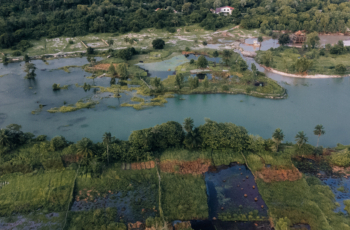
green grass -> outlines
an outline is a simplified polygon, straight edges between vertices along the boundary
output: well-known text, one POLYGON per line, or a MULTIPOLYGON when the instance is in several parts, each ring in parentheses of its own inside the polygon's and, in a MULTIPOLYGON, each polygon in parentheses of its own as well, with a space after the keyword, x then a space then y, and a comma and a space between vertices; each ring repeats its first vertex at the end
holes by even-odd
POLYGON ((347 167, 350 166, 350 153, 349 149, 346 148, 338 152, 332 153, 332 155, 330 157, 330 162, 335 165, 343 167, 347 167))
POLYGON ((334 195, 329 187, 324 185, 316 178, 305 178, 305 177, 299 180, 291 182, 290 181, 280 182, 266 183, 261 180, 257 180, 259 191, 267 205, 269 209, 269 215, 276 221, 280 218, 288 217, 291 220, 292 224, 305 223, 310 225, 312 229, 327 230, 350 229, 350 219, 341 214, 338 214, 333 211, 336 206, 334 198, 334 195))
POLYGON ((2 187, 0 195, 0 216, 8 215, 14 212, 17 213, 28 213, 39 209, 45 209, 51 211, 62 211, 66 209, 68 204, 70 201, 69 199, 75 174, 75 171, 66 170, 58 172, 32 173, 23 175, 19 174, 8 174, 0 177, 0 182, 10 182, 2 187))
POLYGON ((94 106, 100 102, 96 101, 89 101, 85 102, 79 101, 74 106, 72 105, 62 106, 58 108, 52 108, 48 110, 47 111, 51 113, 55 113, 60 112, 62 113, 71 112, 81 109, 88 108, 94 108, 94 106))
POLYGON ((348 213, 350 216, 350 200, 346 200, 344 201, 345 207, 345 209, 348 213))
MULTIPOLYGON (((339 75, 335 69, 335 65, 342 64, 346 66, 350 66, 350 53, 343 54, 339 55, 335 55, 331 54, 327 51, 325 56, 318 55, 319 51, 318 49, 311 51, 307 52, 300 49, 295 48, 285 47, 284 50, 280 49, 273 51, 273 59, 272 68, 276 69, 283 72, 292 73, 296 73, 291 70, 291 66, 295 63, 297 59, 304 56, 313 61, 312 67, 308 70, 308 74, 315 75, 313 74, 339 75), (317 53, 314 58, 310 58, 313 52, 317 53)), ((257 54, 256 60, 260 61, 260 57, 267 51, 258 51, 258 56, 257 54)), ((350 74, 349 68, 345 73, 341 74, 342 75, 350 74)))
POLYGON ((164 216, 167 221, 179 220, 183 220, 202 219, 208 218, 208 207, 207 202, 206 187, 204 179, 202 175, 197 176, 161 173, 162 204, 162 208, 164 212, 164 216))

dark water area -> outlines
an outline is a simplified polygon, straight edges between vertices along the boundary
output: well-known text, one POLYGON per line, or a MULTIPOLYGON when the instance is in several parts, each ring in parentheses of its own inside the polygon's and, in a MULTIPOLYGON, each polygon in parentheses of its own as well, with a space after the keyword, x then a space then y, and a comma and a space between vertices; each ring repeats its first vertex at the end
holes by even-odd
POLYGON ((249 216, 252 211, 254 216, 267 217, 267 207, 259 192, 252 173, 250 171, 245 165, 239 165, 234 163, 229 166, 220 166, 216 168, 216 171, 210 170, 205 174, 205 179, 207 187, 209 214, 209 219, 218 218, 221 216, 226 216, 226 214, 233 215, 238 215, 243 214, 249 216))
POLYGON ((152 77, 157 77, 163 80, 168 78, 169 75, 176 75, 176 71, 147 71, 149 76, 152 77))
POLYGON ((150 208, 150 206, 158 207, 156 197, 151 194, 150 189, 144 188, 146 189, 139 189, 136 191, 130 191, 126 193, 120 192, 112 194, 109 194, 103 197, 98 197, 91 201, 87 201, 81 200, 79 201, 75 200, 72 205, 70 211, 86 211, 100 209, 104 209, 109 207, 117 209, 118 219, 122 219, 128 222, 145 221, 149 217, 155 216, 157 212, 150 208), (148 205, 151 203, 153 205, 148 205))
POLYGON ((273 229, 268 221, 250 222, 251 221, 246 222, 240 221, 226 221, 212 220, 214 221, 206 220, 194 220, 192 221, 191 222, 191 227, 195 230, 269 230, 273 229))
POLYGON ((321 180, 324 184, 329 186, 334 194, 335 195, 335 199, 339 204, 339 206, 333 211, 337 212, 341 212, 345 214, 347 214, 347 210, 344 210, 345 206, 344 201, 346 200, 350 200, 350 178, 338 177, 330 177, 328 178, 322 178, 321 180))

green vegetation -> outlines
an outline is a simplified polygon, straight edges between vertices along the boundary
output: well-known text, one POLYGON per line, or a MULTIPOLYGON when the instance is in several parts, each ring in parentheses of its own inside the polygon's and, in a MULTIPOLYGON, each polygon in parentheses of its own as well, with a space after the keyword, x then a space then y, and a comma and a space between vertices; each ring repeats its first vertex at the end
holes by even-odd
POLYGON ((29 213, 43 207, 48 211, 64 211, 70 201, 69 196, 73 188, 75 172, 70 170, 64 170, 57 172, 34 172, 23 175, 19 174, 8 174, 0 177, 0 182, 6 182, 6 184, 1 187, 0 202, 0 216, 9 215, 14 212, 17 213, 29 213))
POLYGON ((350 214, 350 200, 345 200, 344 203, 346 207, 345 206, 345 210, 349 213, 347 214, 350 214))
POLYGON ((164 215, 168 221, 180 220, 204 219, 208 218, 208 208, 207 201, 206 188, 205 181, 203 176, 181 175, 173 174, 161 173, 162 205, 164 215))
POLYGON ((53 89, 53 91, 55 91, 63 89, 68 89, 68 85, 65 85, 61 87, 60 84, 58 84, 54 83, 52 87, 53 89))
POLYGON ((287 217, 290 220, 291 224, 306 223, 310 225, 312 229, 350 229, 350 220, 343 215, 339 215, 332 210, 335 208, 334 195, 328 186, 322 185, 318 178, 311 177, 303 178, 303 179, 291 182, 289 181, 274 183, 266 183, 261 180, 257 180, 259 191, 268 207, 270 216, 277 220, 287 217))
POLYGON ((349 149, 345 149, 343 150, 342 150, 333 154, 330 158, 330 162, 335 165, 343 167, 347 167, 350 166, 350 151, 349 149))
MULTIPOLYGON (((308 145, 302 131, 297 134, 296 144, 283 143, 283 133, 281 129, 273 137, 278 143, 278 152, 273 140, 251 135, 242 127, 229 123, 219 123, 207 119, 205 124, 195 127, 193 119, 187 117, 182 125, 176 122, 169 122, 146 129, 134 131, 126 142, 114 138, 111 133, 105 133, 101 138, 102 143, 94 143, 86 137, 74 144, 60 135, 47 141, 45 136, 36 136, 21 131, 21 126, 13 124, 0 131, 0 184, 1 188, 0 201, 0 216, 8 216, 15 214, 34 213, 39 216, 51 212, 65 212, 68 206, 77 207, 81 204, 89 204, 93 209, 84 209, 78 212, 71 210, 67 212, 67 219, 62 220, 62 215, 54 220, 56 225, 65 226, 65 229, 87 228, 92 226, 102 229, 126 229, 123 218, 124 213, 114 208, 124 207, 133 218, 145 222, 147 226, 163 226, 174 220, 207 219, 209 214, 204 176, 178 171, 179 164, 188 164, 191 170, 197 168, 193 164, 202 160, 213 166, 228 165, 233 162, 247 165, 255 177, 259 191, 268 208, 268 217, 280 228, 301 223, 309 224, 312 229, 331 230, 349 228, 350 222, 347 216, 333 211, 336 206, 334 195, 328 186, 323 185, 319 179, 311 175, 296 178, 291 181, 268 181, 260 176, 268 167, 284 175, 288 174, 282 170, 296 170, 292 162, 296 162, 299 156, 312 156, 318 148, 308 145), (97 206, 101 200, 107 202, 109 206, 97 206), (173 173, 168 172, 167 165, 175 168, 173 173)), ((322 153, 318 156, 319 160, 334 164, 349 162, 348 146, 338 145, 329 156, 322 153)), ((217 217, 223 220, 249 220, 260 221, 266 219, 256 210, 252 210, 247 213, 237 213, 223 212, 217 217)), ((345 201, 347 211, 349 201, 345 201)))
POLYGON ((65 105, 58 108, 52 108, 48 110, 47 111, 51 113, 55 113, 59 112, 63 113, 68 112, 72 112, 80 109, 89 108, 94 108, 95 105, 99 103, 96 101, 90 101, 82 102, 84 101, 79 101, 74 105, 69 105, 65 106, 65 105))
POLYGON ((310 45, 301 49, 281 46, 275 49, 271 49, 267 51, 258 51, 255 60, 259 63, 286 73, 307 74, 344 75, 345 75, 350 73, 349 65, 350 67, 350 49, 347 47, 336 45, 327 49, 315 47, 316 48, 310 48, 314 45, 310 45))

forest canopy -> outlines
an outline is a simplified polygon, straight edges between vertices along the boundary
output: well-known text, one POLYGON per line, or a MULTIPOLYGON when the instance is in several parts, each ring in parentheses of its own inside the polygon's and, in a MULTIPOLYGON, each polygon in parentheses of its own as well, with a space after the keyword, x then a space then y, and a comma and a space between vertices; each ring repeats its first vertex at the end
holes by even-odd
POLYGON ((136 0, 107 0, 103 1, 81 0, 59 0, 55 1, 49 0, 1 0, 0 9, 0 47, 21 50, 25 50, 28 46, 27 40, 43 37, 54 38, 62 35, 72 37, 85 35, 89 33, 113 33, 122 34, 130 31, 137 32, 142 29, 154 27, 158 29, 166 29, 171 32, 175 32, 174 27, 183 26, 198 23, 204 28, 210 30, 215 30, 228 25, 239 24, 244 28, 260 28, 264 32, 271 30, 289 30, 293 31, 300 30, 323 32, 345 32, 350 25, 349 19, 350 3, 344 0, 320 1, 322 0, 308 1, 279 1, 225 0, 191 0, 186 2, 178 0, 155 1, 147 0, 140 1, 136 0), (227 16, 213 14, 210 9, 227 5, 235 8, 231 15, 227 16))

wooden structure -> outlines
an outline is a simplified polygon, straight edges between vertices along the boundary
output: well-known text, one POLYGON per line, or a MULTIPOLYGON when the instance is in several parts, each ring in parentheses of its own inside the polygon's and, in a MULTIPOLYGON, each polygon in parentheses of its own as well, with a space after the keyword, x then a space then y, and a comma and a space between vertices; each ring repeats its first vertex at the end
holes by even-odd
POLYGON ((302 43, 306 41, 306 34, 302 32, 300 30, 296 32, 290 36, 291 41, 294 43, 302 43))

